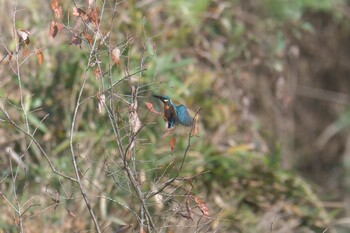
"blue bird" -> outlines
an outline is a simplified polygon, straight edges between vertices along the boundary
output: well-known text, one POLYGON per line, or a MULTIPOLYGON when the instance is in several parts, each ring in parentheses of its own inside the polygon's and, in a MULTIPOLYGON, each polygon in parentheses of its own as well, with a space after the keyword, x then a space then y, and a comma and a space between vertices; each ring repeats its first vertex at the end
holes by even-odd
POLYGON ((163 102, 164 106, 164 116, 166 120, 168 123, 168 129, 173 128, 175 125, 180 124, 188 127, 193 125, 193 119, 189 114, 187 108, 183 105, 174 105, 168 96, 162 96, 154 95, 152 96, 159 99, 163 102))

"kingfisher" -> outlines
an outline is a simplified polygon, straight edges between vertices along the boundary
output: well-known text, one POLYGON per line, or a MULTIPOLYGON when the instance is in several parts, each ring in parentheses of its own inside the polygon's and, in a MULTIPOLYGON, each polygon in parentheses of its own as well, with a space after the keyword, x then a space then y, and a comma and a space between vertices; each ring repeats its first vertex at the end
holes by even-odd
POLYGON ((154 95, 152 96, 159 99, 163 102, 164 106, 164 116, 166 120, 168 123, 168 129, 172 128, 179 123, 182 125, 187 126, 187 127, 192 126, 193 122, 193 118, 189 115, 187 108, 183 105, 174 105, 168 96, 162 96, 154 95))

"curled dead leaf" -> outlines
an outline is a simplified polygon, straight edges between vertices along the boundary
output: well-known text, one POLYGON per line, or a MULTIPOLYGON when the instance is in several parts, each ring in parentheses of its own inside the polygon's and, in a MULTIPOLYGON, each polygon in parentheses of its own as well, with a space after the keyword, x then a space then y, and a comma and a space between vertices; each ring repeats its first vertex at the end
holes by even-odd
POLYGON ((53 10, 55 15, 56 19, 61 19, 62 17, 62 6, 60 6, 58 7, 53 10))
POLYGON ((173 152, 175 148, 176 138, 174 137, 173 136, 170 140, 170 147, 172 152, 173 152))
POLYGON ((52 0, 51 5, 51 9, 53 10, 58 7, 58 0, 52 0))
POLYGON ((91 20, 88 14, 83 10, 79 8, 78 7, 78 11, 79 15, 83 21, 87 23, 90 22, 91 22, 91 20))
POLYGON ((29 52, 28 46, 26 43, 23 50, 23 55, 24 57, 28 56, 29 52))
POLYGON ((51 8, 53 11, 55 15, 56 19, 61 19, 62 17, 62 6, 59 6, 58 4, 58 0, 52 0, 51 4, 51 8))
POLYGON ((130 126, 131 126, 134 133, 136 133, 142 128, 142 124, 138 116, 137 109, 137 104, 132 104, 130 108, 129 115, 129 120, 130 126))
POLYGON ((58 28, 55 21, 52 20, 50 24, 49 36, 52 36, 53 39, 57 34, 58 30, 58 28))
POLYGON ((149 102, 145 102, 145 104, 148 110, 153 113, 160 115, 162 115, 162 113, 157 111, 157 110, 154 109, 153 104, 149 102))
POLYGON ((29 37, 31 34, 32 33, 27 30, 17 30, 17 33, 19 40, 20 45, 22 43, 26 43, 24 44, 29 45, 30 41, 29 37))
POLYGON ((100 20, 100 12, 98 7, 92 7, 88 15, 90 20, 93 22, 96 28, 99 26, 100 20))
POLYGON ((111 54, 112 52, 112 58, 113 62, 117 65, 120 63, 120 59, 121 53, 120 49, 117 47, 116 47, 112 50, 111 54))
POLYGON ((83 21, 87 23, 91 21, 91 20, 88 14, 83 10, 79 8, 75 7, 73 7, 73 10, 72 15, 78 17, 80 17, 83 21))
POLYGON ((197 205, 198 207, 205 216, 209 216, 209 209, 206 205, 205 202, 204 202, 199 198, 192 195, 191 194, 191 198, 193 198, 193 199, 197 205))
POLYGON ((74 34, 71 38, 69 44, 70 45, 75 44, 73 45, 81 46, 82 41, 81 37, 77 34, 74 34))
POLYGON ((96 80, 98 80, 100 77, 101 79, 102 73, 101 71, 98 67, 96 70, 95 68, 94 75, 96 80))
POLYGON ((37 47, 36 52, 38 63, 40 65, 42 65, 44 58, 43 54, 40 48, 38 48, 37 47))
POLYGON ((75 6, 72 8, 72 15, 75 16, 79 16, 78 8, 75 6))
POLYGON ((84 32, 85 39, 87 40, 91 47, 93 45, 93 41, 91 36, 86 32, 84 32))

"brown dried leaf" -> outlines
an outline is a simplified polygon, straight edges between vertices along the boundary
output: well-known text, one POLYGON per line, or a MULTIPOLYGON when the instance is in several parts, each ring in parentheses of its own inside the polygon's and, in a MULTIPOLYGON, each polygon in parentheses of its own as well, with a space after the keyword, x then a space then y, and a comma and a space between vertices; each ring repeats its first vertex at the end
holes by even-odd
POLYGON ((149 102, 145 102, 145 104, 148 110, 153 113, 160 115, 162 115, 162 113, 157 111, 157 110, 154 109, 153 104, 149 102))
POLYGON ((52 20, 50 25, 49 36, 52 36, 53 38, 57 35, 58 29, 57 25, 56 25, 55 21, 52 20))
POLYGON ((55 15, 56 19, 61 19, 62 17, 62 6, 59 6, 58 4, 58 0, 52 0, 51 4, 51 8, 53 11, 55 15))
POLYGON ((24 42, 27 45, 29 45, 30 41, 29 36, 30 35, 32 34, 27 30, 17 30, 17 34, 19 39, 19 42, 20 44, 24 42))
POLYGON ((80 15, 77 7, 75 5, 72 9, 72 15, 75 16, 79 16, 80 15))
POLYGON ((175 148, 176 138, 174 137, 173 136, 170 140, 170 147, 172 152, 173 152, 175 148))
POLYGON ((58 6, 58 0, 52 0, 51 7, 52 10, 56 9, 58 6))
POLYGON ((73 13, 72 11, 73 16, 76 16, 77 18, 79 15, 84 22, 89 22, 91 21, 89 17, 85 11, 80 8, 74 7, 73 8, 73 13))
POLYGON ((84 32, 85 39, 89 42, 90 46, 94 45, 93 44, 93 42, 92 38, 88 33, 84 32))
POLYGON ((98 27, 100 22, 100 20, 99 13, 100 15, 99 9, 98 7, 95 7, 91 8, 91 9, 88 15, 90 20, 95 24, 95 27, 98 27))
POLYGON ((200 198, 194 197, 196 196, 191 195, 191 199, 192 197, 196 203, 198 207, 201 211, 203 214, 204 215, 209 216, 209 210, 207 206, 205 205, 205 201, 204 203, 200 198))
POLYGON ((79 15, 84 22, 90 22, 91 20, 88 14, 83 10, 79 8, 77 9, 79 14, 79 15))
POLYGON ((112 51, 112 59, 113 61, 117 66, 120 62, 120 58, 121 52, 118 47, 115 47, 112 51))
POLYGON ((153 104, 149 102, 145 102, 145 104, 148 110, 151 111, 154 109, 153 106, 153 104))
POLYGON ((71 38, 69 44, 70 45, 72 44, 81 46, 82 40, 78 34, 74 34, 71 38))
POLYGON ((137 109, 137 104, 132 104, 130 108, 129 117, 129 122, 132 128, 133 132, 133 133, 137 133, 142 127, 142 124, 138 116, 137 109))
POLYGON ((60 7, 55 7, 57 8, 53 9, 56 19, 61 19, 62 17, 62 6, 58 6, 60 7))
POLYGON ((28 45, 26 43, 23 50, 23 56, 26 57, 29 53, 28 45))
POLYGON ((57 35, 58 31, 61 31, 63 27, 63 24, 59 22, 56 22, 52 20, 50 24, 49 36, 52 36, 53 38, 57 35))
POLYGON ((102 73, 100 69, 98 67, 96 70, 95 68, 94 75, 96 80, 97 80, 101 77, 102 73))
POLYGON ((36 52, 38 63, 41 67, 42 64, 44 59, 44 57, 40 48, 39 48, 35 50, 37 51, 36 52))

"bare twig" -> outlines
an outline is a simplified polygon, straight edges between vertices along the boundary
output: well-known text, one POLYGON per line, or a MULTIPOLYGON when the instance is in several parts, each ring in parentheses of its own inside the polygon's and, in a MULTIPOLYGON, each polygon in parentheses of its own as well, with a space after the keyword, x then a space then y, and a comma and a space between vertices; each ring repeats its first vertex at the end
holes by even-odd
POLYGON ((0 111, 4 114, 6 118, 10 123, 11 124, 21 132, 23 133, 30 138, 39 149, 42 154, 43 154, 45 159, 48 163, 52 171, 56 174, 60 176, 75 182, 77 182, 78 181, 74 178, 66 175, 56 170, 52 163, 51 162, 48 155, 37 140, 35 139, 33 135, 29 133, 24 130, 16 123, 12 120, 8 114, 4 109, 0 108, 0 111))
MULTIPOLYGON (((97 59, 97 56, 95 56, 97 47, 98 36, 95 36, 95 37, 89 56, 89 60, 87 64, 88 64, 84 74, 83 81, 80 88, 73 115, 72 120, 70 131, 70 136, 69 141, 72 161, 74 170, 76 177, 77 182, 82 195, 85 202, 88 210, 92 218, 95 228, 98 233, 102 233, 99 227, 97 219, 91 205, 90 201, 82 184, 80 176, 73 143, 74 132, 77 119, 77 116, 81 102, 82 94, 84 90, 88 75, 87 76, 87 72, 93 59, 97 59)), ((105 8, 105 1, 103 1, 102 4, 101 15, 99 16, 102 20, 104 12, 105 8)), ((99 32, 100 25, 96 26, 99 32)))
MULTIPOLYGON (((189 149, 191 145, 191 140, 193 136, 192 133, 194 129, 195 125, 193 124, 191 129, 189 133, 187 146, 184 153, 181 164, 174 177, 169 180, 166 182, 160 187, 159 187, 157 191, 152 191, 146 195, 146 198, 150 198, 158 194, 171 184, 176 180, 179 174, 183 167, 185 159, 187 155, 189 149)), ((192 118, 195 119, 201 110, 201 108, 199 108, 196 112, 194 117, 192 118)))
POLYGON ((22 87, 22 83, 20 71, 20 66, 19 55, 20 45, 18 41, 17 33, 16 28, 16 19, 17 5, 14 6, 13 19, 13 35, 16 45, 16 51, 14 55, 16 64, 16 73, 18 81, 20 98, 21 109, 23 113, 24 118, 26 127, 26 132, 29 133, 30 133, 29 123, 28 120, 27 111, 25 108, 23 92, 22 87))

